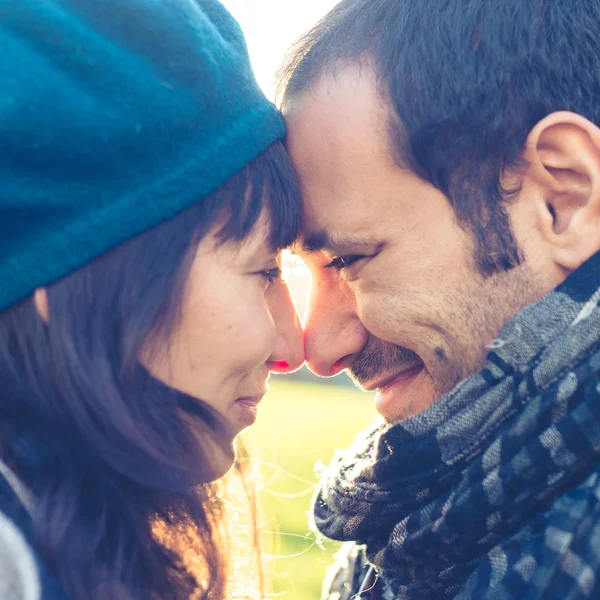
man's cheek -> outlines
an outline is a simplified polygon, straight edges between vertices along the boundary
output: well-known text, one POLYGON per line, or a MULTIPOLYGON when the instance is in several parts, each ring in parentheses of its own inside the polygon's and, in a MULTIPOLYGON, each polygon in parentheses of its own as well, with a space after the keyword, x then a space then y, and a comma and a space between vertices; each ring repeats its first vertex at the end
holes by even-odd
POLYGON ((390 327, 394 320, 390 312, 391 307, 385 301, 385 295, 372 292, 364 292, 357 296, 357 305, 359 317, 363 325, 372 335, 385 341, 394 341, 389 339, 393 332, 390 327))

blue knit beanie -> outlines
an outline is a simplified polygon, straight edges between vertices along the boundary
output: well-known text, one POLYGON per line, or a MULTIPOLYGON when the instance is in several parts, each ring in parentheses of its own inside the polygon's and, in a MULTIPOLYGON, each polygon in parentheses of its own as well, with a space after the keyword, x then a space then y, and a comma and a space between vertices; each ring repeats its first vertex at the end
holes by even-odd
POLYGON ((0 3, 0 310, 4 310, 35 290, 62 277, 124 241, 173 216, 213 191, 284 134, 283 122, 275 108, 259 90, 251 70, 244 39, 237 23, 217 0, 7 0, 0 3))

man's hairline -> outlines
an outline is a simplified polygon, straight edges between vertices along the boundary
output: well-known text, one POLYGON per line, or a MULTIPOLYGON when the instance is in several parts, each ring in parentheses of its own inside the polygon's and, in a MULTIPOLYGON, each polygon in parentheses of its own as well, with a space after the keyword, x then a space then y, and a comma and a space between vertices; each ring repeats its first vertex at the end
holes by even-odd
POLYGON ((406 159, 402 150, 395 142, 400 132, 406 141, 405 129, 391 99, 389 90, 383 83, 374 63, 374 59, 365 53, 357 59, 345 58, 328 61, 321 69, 313 74, 306 85, 289 95, 288 90, 290 77, 277 102, 278 107, 284 119, 294 108, 294 104, 299 102, 304 95, 313 93, 319 83, 328 77, 334 78, 342 71, 353 67, 359 69, 359 76, 363 69, 370 69, 375 86, 377 96, 386 110, 387 116, 385 127, 385 132, 388 148, 388 154, 399 168, 413 174, 418 175, 406 159))

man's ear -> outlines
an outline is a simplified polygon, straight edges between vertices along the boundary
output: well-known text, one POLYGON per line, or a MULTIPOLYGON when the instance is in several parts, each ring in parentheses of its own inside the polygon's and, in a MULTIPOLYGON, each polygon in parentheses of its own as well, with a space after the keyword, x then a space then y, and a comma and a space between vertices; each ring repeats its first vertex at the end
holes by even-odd
POLYGON ((34 293, 33 297, 36 310, 44 322, 47 323, 49 322, 49 306, 47 292, 45 288, 37 288, 34 293))
POLYGON ((524 157, 527 163, 526 176, 534 185, 537 191, 535 196, 537 220, 542 237, 549 245, 552 258, 557 265, 571 272, 600 250, 600 128, 582 116, 570 112, 562 111, 550 114, 538 123, 529 134, 525 145, 524 157))

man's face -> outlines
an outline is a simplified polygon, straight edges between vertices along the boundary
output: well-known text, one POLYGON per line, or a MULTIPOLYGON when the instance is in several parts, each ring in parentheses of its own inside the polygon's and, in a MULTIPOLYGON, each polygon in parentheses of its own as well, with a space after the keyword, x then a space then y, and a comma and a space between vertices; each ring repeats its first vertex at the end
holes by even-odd
POLYGON ((310 368, 319 375, 332 376, 345 368, 364 389, 378 390, 375 407, 389 420, 398 420, 420 412, 482 365, 487 347, 507 320, 524 306, 542 296, 545 289, 528 264, 490 278, 481 277, 475 265, 473 244, 469 235, 457 225, 452 207, 442 192, 395 164, 387 131, 388 116, 369 74, 348 68, 334 77, 325 77, 285 107, 289 151, 297 169, 305 201, 305 229, 296 249, 311 270, 313 283, 305 324, 306 359, 310 368))

